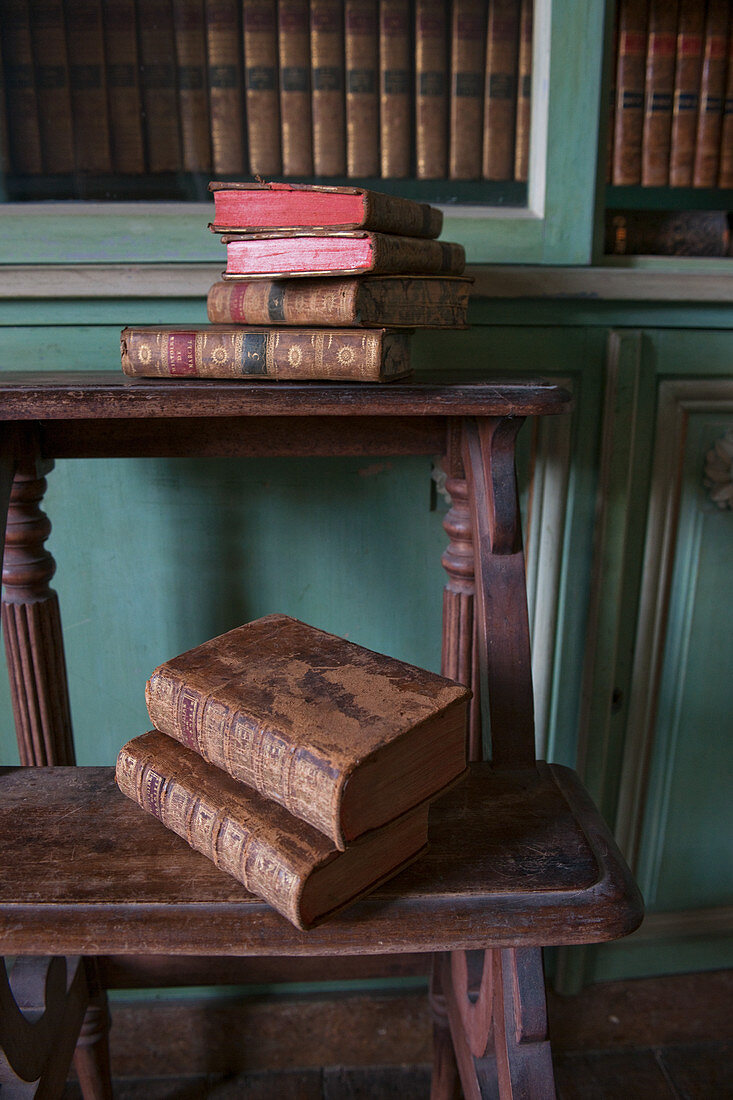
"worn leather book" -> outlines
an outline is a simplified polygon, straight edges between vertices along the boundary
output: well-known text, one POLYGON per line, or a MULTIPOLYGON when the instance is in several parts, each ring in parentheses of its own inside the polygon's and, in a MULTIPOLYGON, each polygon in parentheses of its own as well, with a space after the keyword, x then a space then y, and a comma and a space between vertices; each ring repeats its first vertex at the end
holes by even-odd
POLYGON ((66 45, 63 0, 42 0, 31 5, 31 24, 36 86, 44 172, 48 174, 68 174, 74 171, 74 154, 69 72, 66 45))
POLYGON ((468 278, 443 278, 436 276, 352 276, 341 279, 331 276, 320 279, 269 280, 263 279, 219 281, 209 289, 207 304, 209 320, 213 323, 263 325, 375 326, 465 328, 469 292, 472 280, 468 278))
POLYGON ((328 836, 341 850, 370 829, 380 827, 452 782, 465 768, 467 707, 469 690, 443 677, 370 650, 278 613, 245 624, 166 662, 153 672, 145 691, 151 722, 161 730, 328 836))
POLYGON ((260 897, 300 929, 306 930, 399 872, 427 846, 428 806, 425 802, 381 828, 373 830, 341 852, 322 833, 211 765, 196 754, 155 729, 128 742, 119 752, 115 778, 121 791, 218 867, 238 880, 250 892, 260 897))
POLYGON ((311 0, 310 9, 312 118, 313 136, 313 161, 315 175, 325 177, 344 176, 346 169, 344 78, 343 6, 340 0, 311 0))
POLYGON ((242 87, 239 5, 238 0, 205 0, 205 7, 212 170, 217 174, 241 174, 247 171, 244 140, 244 99, 242 87))
POLYGON ((227 246, 227 266, 224 277, 243 275, 292 276, 314 276, 334 274, 417 274, 461 275, 465 267, 465 250, 460 244, 448 242, 361 231, 345 232, 325 231, 315 234, 282 231, 241 235, 223 234, 221 239, 227 246))
POLYGON ((344 7, 345 88, 347 175, 354 178, 377 177, 380 170, 379 139, 379 69, 377 0, 345 0, 344 7))
POLYGON ((702 256, 727 256, 730 243, 730 232, 727 213, 719 211, 612 211, 606 212, 605 231, 605 250, 607 254, 618 255, 702 256))
POLYGON ((2 52, 2 67, 7 125, 7 144, 11 171, 21 174, 40 174, 43 170, 39 119, 28 4, 23 0, 5 0, 0 6, 0 48, 2 52))
POLYGON ((454 0, 452 7, 451 40, 451 75, 449 117, 449 175, 451 179, 479 179, 481 174, 485 51, 486 5, 480 0, 454 0))
POLYGON ((278 34, 281 140, 283 171, 285 176, 311 176, 313 171, 310 69, 310 37, 308 0, 278 0, 278 34))
POLYGON ((405 178, 410 175, 411 165, 412 64, 411 57, 410 0, 379 0, 380 134, 381 178, 405 178))
POLYGON ((416 174, 418 179, 441 179, 447 177, 448 151, 447 145, 448 97, 448 65, 447 34, 448 20, 446 4, 443 0, 415 0, 415 124, 416 174))
POLYGON ((141 90, 145 125, 148 171, 152 173, 171 173, 179 171, 182 166, 176 74, 176 65, 171 0, 138 0, 138 30, 141 90))
POLYGON ((720 154, 720 140, 722 125, 723 100, 725 93, 729 21, 729 9, 728 0, 710 0, 707 9, 695 155, 693 171, 693 187, 713 187, 717 185, 720 154))
POLYGON ((732 20, 728 40, 728 61, 725 98, 723 108, 723 116, 721 126, 720 149, 720 160, 718 182, 718 188, 733 188, 733 22, 732 20))
POLYGON ((615 77, 615 98, 612 179, 614 185, 634 185, 641 183, 641 156, 644 113, 644 96, 647 36, 648 0, 619 0, 617 61, 615 77))
POLYGON ((644 118, 642 138, 642 163, 641 182, 643 186, 666 186, 669 181, 669 168, 672 110, 673 102, 678 0, 650 0, 647 40, 644 103, 644 118))
MULTIPOLYGON (((521 0, 519 31, 518 65, 514 165, 514 180, 525 182, 528 178, 529 160, 529 145, 531 114, 532 52, 533 34, 533 0, 521 0)), ((608 169, 610 173, 611 156, 608 160, 608 169)))
POLYGON ((182 163, 183 171, 209 173, 211 169, 211 151, 209 133, 209 112, 207 86, 206 43, 206 32, 203 0, 172 0, 173 13, 182 163))
POLYGON ((680 0, 677 39, 673 106, 671 130, 669 184, 676 187, 692 185, 700 84, 705 10, 698 0, 680 0))
POLYGON ((279 96, 277 76, 278 58, 276 0, 243 0, 244 75, 250 173, 264 175, 279 174, 281 170, 279 96))
POLYGON ((101 0, 75 0, 75 4, 67 6, 66 35, 74 128, 76 170, 83 173, 109 173, 112 167, 108 109, 108 102, 101 0))
POLYGON ((410 374, 409 333, 385 330, 255 327, 237 325, 184 326, 128 326, 121 333, 121 359, 123 372, 134 377, 178 377, 281 380, 389 381, 410 374))
POLYGON ((145 173, 145 156, 142 107, 140 88, 136 5, 134 0, 103 0, 103 15, 109 118, 112 171, 121 174, 139 175, 145 173))
POLYGON ((436 238, 441 233, 443 219, 442 212, 435 207, 402 197, 388 195, 362 188, 274 183, 267 184, 213 182, 208 185, 214 196, 214 222, 211 228, 216 232, 257 230, 323 229, 344 230, 364 229, 406 236, 436 238))
POLYGON ((484 180, 508 180, 513 178, 515 136, 519 30, 519 0, 492 0, 488 9, 486 57, 484 89, 483 144, 482 173, 484 180))

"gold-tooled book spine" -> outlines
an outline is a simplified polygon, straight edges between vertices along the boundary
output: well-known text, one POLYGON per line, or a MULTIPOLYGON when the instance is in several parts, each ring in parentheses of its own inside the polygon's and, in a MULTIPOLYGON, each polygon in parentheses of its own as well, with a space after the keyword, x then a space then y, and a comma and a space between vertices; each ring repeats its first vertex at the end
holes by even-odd
MULTIPOLYGON (((525 182, 528 178, 529 166, 529 146, 531 115, 532 52, 533 36, 533 0, 521 0, 519 27, 519 40, 516 115, 516 134, 514 158, 514 180, 525 182)), ((609 150, 608 161, 608 171, 610 174, 612 157, 609 150)), ((611 141, 613 127, 609 125, 609 141, 611 141)))
POLYGON ((319 280, 295 280, 291 283, 257 279, 245 283, 217 282, 210 289, 207 300, 208 317, 212 323, 262 325, 274 324, 336 326, 354 324, 357 320, 356 302, 359 285, 356 279, 343 280, 327 278, 319 280))
POLYGON ((63 6, 62 0, 38 0, 31 7, 31 23, 33 50, 35 58, 35 79, 38 99, 43 165, 46 174, 65 174, 74 171, 74 155, 71 104, 63 6))
POLYGON ((371 270, 375 273, 394 274, 409 273, 429 275, 461 275, 465 267, 465 249, 458 243, 392 236, 384 234, 372 234, 372 249, 373 259, 371 270))
POLYGON ((28 6, 25 0, 5 0, 0 7, 0 41, 4 82, 7 131, 7 143, 12 171, 20 174, 39 175, 43 170, 40 129, 36 91, 33 52, 28 6))
POLYGON ((382 178, 407 178, 410 173, 411 118, 411 52, 409 0, 379 0, 380 123, 380 158, 382 178))
POLYGON ((612 182, 616 185, 632 185, 641 183, 641 156, 644 113, 644 92, 646 57, 648 0, 620 0, 618 11, 618 48, 617 55, 612 176, 612 182))
POLYGON ((380 169, 379 142, 379 68, 377 0, 345 0, 344 9, 345 87, 347 171, 349 177, 377 177, 380 169))
POLYGON ((139 73, 136 6, 134 0, 103 0, 103 14, 107 84, 109 92, 109 118, 111 151, 113 171, 122 174, 139 175, 146 171, 139 73))
POLYGON ((718 184, 719 188, 733 188, 733 23, 732 21, 728 41, 728 60, 726 89, 721 128, 720 153, 720 162, 718 184))
POLYGON ((76 0, 73 4, 66 4, 66 47, 69 58, 69 82, 71 86, 71 102, 74 118, 74 150, 77 172, 110 172, 112 168, 112 152, 110 143, 107 95, 107 76, 104 53, 101 0, 76 0))
POLYGON ((144 111, 148 171, 152 173, 177 172, 181 167, 181 149, 176 81, 176 67, 171 0, 138 0, 138 29, 140 56, 141 88, 144 111))
POLYGON ((330 855, 332 850, 327 840, 290 820, 277 808, 208 767, 204 762, 154 730, 126 744, 117 756, 116 781, 121 791, 222 870, 235 878, 251 893, 263 899, 298 927, 303 927, 299 904, 303 886, 310 872, 330 855))
POLYGON ((183 170, 189 172, 211 172, 211 153, 209 133, 209 110, 207 86, 206 49, 204 11, 204 0, 173 0, 174 39, 177 73, 177 83, 183 170))
POLYGON ((205 0, 206 34, 209 89, 209 99, 212 170, 218 175, 239 175, 247 171, 244 138, 244 105, 240 53, 240 28, 238 0, 205 0))
POLYGON ((701 70, 704 23, 704 7, 696 0, 680 0, 677 37, 673 107, 671 128, 669 186, 691 186, 692 182, 701 70))
POLYGON ((250 173, 264 176, 279 175, 282 171, 279 109, 277 19, 276 0, 244 0, 243 11, 244 66, 250 173))
POLYGON ((344 90, 343 5, 335 0, 311 0, 310 12, 312 122, 313 144, 313 163, 315 176, 343 176, 346 171, 345 116, 344 90))
POLYGON ((417 179, 445 178, 447 174, 447 142, 448 96, 447 18, 446 4, 440 0, 417 0, 415 11, 415 134, 417 179))
POLYGON ((695 155, 693 171, 693 187, 713 187, 717 185, 720 153, 720 140, 722 124, 723 99, 725 94, 729 17, 728 0, 709 0, 707 11, 695 155))
POLYGON ((313 171, 311 98, 310 79, 310 37, 308 0, 280 0, 278 7, 278 37, 281 137, 283 172, 285 176, 311 176, 313 171))
POLYGON ((508 180, 513 178, 517 90, 519 17, 519 0, 492 0, 488 10, 486 61, 484 92, 483 148, 482 169, 483 178, 491 180, 508 180))
POLYGON ((449 174, 451 179, 477 179, 481 176, 485 45, 485 19, 486 5, 480 0, 455 0, 452 10, 451 53, 451 77, 449 135, 449 174))
POLYGON ((644 118, 642 138, 642 161, 641 182, 643 186, 666 186, 669 181, 669 164, 676 47, 677 15, 677 0, 651 0, 648 25, 644 105, 644 118))
POLYGON ((368 229, 373 227, 374 231, 404 236, 433 239, 439 237, 443 224, 443 214, 437 207, 396 196, 387 195, 380 192, 366 191, 364 195, 365 214, 363 226, 368 229))

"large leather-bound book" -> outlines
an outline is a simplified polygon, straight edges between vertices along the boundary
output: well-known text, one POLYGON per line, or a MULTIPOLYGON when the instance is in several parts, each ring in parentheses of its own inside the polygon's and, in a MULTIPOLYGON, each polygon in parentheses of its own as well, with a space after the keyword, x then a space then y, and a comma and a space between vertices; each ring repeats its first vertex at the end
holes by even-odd
POLYGON ((648 0, 619 0, 618 15, 618 42, 615 81, 615 97, 612 181, 614 185, 633 185, 641 183, 641 159, 646 61, 648 0))
POLYGON ((485 19, 486 5, 480 0, 454 0, 452 8, 451 37, 451 72, 449 126, 449 174, 451 179, 479 179, 481 174, 485 48, 485 19))
POLYGON ((224 232, 228 230, 307 229, 313 230, 323 228, 345 230, 364 228, 385 233, 434 238, 440 235, 444 216, 438 208, 399 196, 392 196, 359 187, 276 183, 235 183, 213 181, 208 186, 214 194, 214 232, 224 232))
POLYGON ((141 82, 148 171, 155 174, 180 171, 181 166, 181 143, 180 139, 175 50, 173 32, 173 14, 171 0, 138 0, 137 7, 141 82))
POLYGON ((448 68, 447 35, 448 19, 445 0, 416 0, 415 15, 415 127, 416 173, 418 179, 438 179, 447 177, 448 155, 448 68))
POLYGON ((491 0, 488 10, 484 96, 482 176, 490 180, 508 180, 513 178, 518 60, 519 10, 518 0, 491 0))
POLYGON ((249 164, 251 174, 269 175, 280 174, 282 168, 280 142, 277 23, 276 0, 243 0, 244 80, 245 85, 249 164))
POLYGON ((43 169, 46 174, 68 174, 74 171, 74 150, 68 60, 66 46, 63 0, 39 0, 31 6, 31 23, 33 50, 35 61, 35 77, 42 148, 43 169))
POLYGON ((712 187, 717 186, 720 151, 723 99, 725 92, 729 18, 729 0, 709 0, 706 18, 704 48, 693 176, 693 187, 712 187))
POLYGON ((642 139, 642 167, 641 182, 643 186, 666 186, 669 181, 669 167, 672 111, 674 84, 678 0, 650 0, 648 28, 644 104, 644 119, 642 139))
POLYGON ((731 21, 728 39, 728 55, 726 87, 721 127, 720 148, 720 161, 718 181, 718 186, 722 188, 733 188, 733 21, 731 21))
POLYGON ((361 178, 378 176, 380 171, 379 135, 379 66, 377 0, 345 0, 344 9, 345 87, 347 173, 349 177, 361 178))
POLYGON ((232 325, 170 326, 127 327, 121 333, 121 359, 123 372, 132 377, 177 377, 281 380, 390 381, 410 373, 409 334, 383 329, 350 329, 255 327, 232 325))
POLYGON ((705 10, 698 0, 680 0, 677 39, 673 106, 671 130, 669 184, 676 187, 692 185, 700 84, 705 10))
POLYGON ((218 281, 210 288, 207 300, 208 317, 212 323, 263 325, 269 324, 378 327, 385 326, 465 328, 471 278, 444 278, 437 276, 354 276, 339 278, 331 276, 319 279, 268 280, 262 279, 218 281))
MULTIPOLYGON (((531 112, 532 57, 533 41, 533 0, 521 0, 519 31, 516 119, 514 163, 514 180, 523 181, 528 180, 529 160, 529 147, 531 112)), ((611 156, 608 160, 608 170, 610 174, 611 156)))
POLYGON ((275 614, 245 624, 166 662, 153 672, 145 691, 151 722, 159 729, 325 834, 341 849, 369 830, 380 827, 452 782, 465 768, 467 705, 471 691, 445 678, 367 649, 289 617, 275 614))
POLYGON ((346 168, 344 77, 343 5, 335 0, 311 0, 310 9, 312 113, 313 141, 313 163, 315 175, 323 177, 344 176, 346 168))
POLYGON ((382 178, 406 178, 411 174, 411 159, 412 65, 411 60, 410 10, 409 0, 379 0, 380 121, 380 153, 382 178))
POLYGON ((0 42, 5 93, 5 102, 7 125, 7 145, 10 158, 10 166, 14 172, 22 174, 40 174, 43 169, 41 140, 29 13, 27 0, 5 0, 0 6, 0 42))
POLYGON ((322 833, 211 765, 196 754, 154 729, 128 742, 119 752, 115 778, 121 791, 218 867, 238 880, 248 891, 264 900, 299 929, 306 930, 399 872, 426 847, 428 832, 428 803, 415 808, 381 828, 371 832, 342 852, 322 833))
POLYGON ((310 33, 308 0, 278 0, 278 34, 281 140, 283 171, 286 176, 312 176, 313 170, 311 99, 310 74, 310 33))
POLYGON ((109 114, 110 138, 113 171, 120 174, 139 175, 146 171, 143 128, 142 103, 140 91, 136 4, 134 0, 102 0, 109 114))
POLYGON ((101 0, 66 0, 65 9, 67 45, 74 126, 76 170, 81 173, 109 173, 112 168, 110 134, 108 116, 108 100, 101 0))
POLYGON ((211 152, 209 130, 209 113, 206 56, 206 28, 204 16, 204 0, 172 0, 173 6, 174 32, 182 162, 183 171, 207 173, 211 171, 211 152))
POLYGON ((461 275, 465 267, 465 250, 460 244, 448 242, 361 231, 344 232, 325 231, 315 234, 281 231, 281 232, 223 235, 221 239, 227 246, 227 266, 224 277, 262 275, 273 277, 292 275, 311 276, 338 274, 406 274, 461 275))
POLYGON ((213 172, 217 174, 243 174, 247 170, 244 139, 244 101, 242 85, 240 24, 238 0, 205 0, 211 146, 213 172))
POLYGON ((696 256, 713 256, 722 257, 728 254, 730 235, 727 213, 722 211, 607 211, 605 225, 605 250, 607 254, 624 255, 696 256))

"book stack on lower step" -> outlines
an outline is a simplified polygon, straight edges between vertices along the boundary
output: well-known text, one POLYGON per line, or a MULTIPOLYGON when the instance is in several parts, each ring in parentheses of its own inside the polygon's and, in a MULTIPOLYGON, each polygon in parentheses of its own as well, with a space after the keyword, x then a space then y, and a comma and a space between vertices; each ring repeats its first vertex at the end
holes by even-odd
POLYGON ((213 285, 207 298, 209 325, 127 328, 122 333, 122 365, 127 375, 298 380, 391 381, 410 374, 410 333, 416 328, 465 328, 470 279, 463 276, 466 256, 462 245, 437 240, 442 227, 442 212, 428 205, 359 188, 277 184, 211 183, 215 206, 213 229, 227 246, 227 266, 222 279, 213 285))
POLYGON ((129 742, 119 752, 116 775, 120 790, 301 929, 307 929, 400 871, 426 847, 429 803, 458 778, 466 768, 466 730, 469 690, 443 677, 371 651, 283 615, 270 615, 235 629, 170 660, 155 670, 145 689, 153 729, 129 742))

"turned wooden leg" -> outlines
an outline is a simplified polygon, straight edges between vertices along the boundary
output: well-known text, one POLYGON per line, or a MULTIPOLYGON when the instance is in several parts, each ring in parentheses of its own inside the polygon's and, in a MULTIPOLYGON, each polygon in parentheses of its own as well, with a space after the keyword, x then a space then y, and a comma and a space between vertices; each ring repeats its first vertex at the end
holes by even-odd
POLYGON ((436 954, 433 958, 429 999, 433 1023, 433 1059, 430 1100, 459 1100, 462 1095, 458 1070, 450 1030, 445 997, 442 986, 443 954, 436 954))

